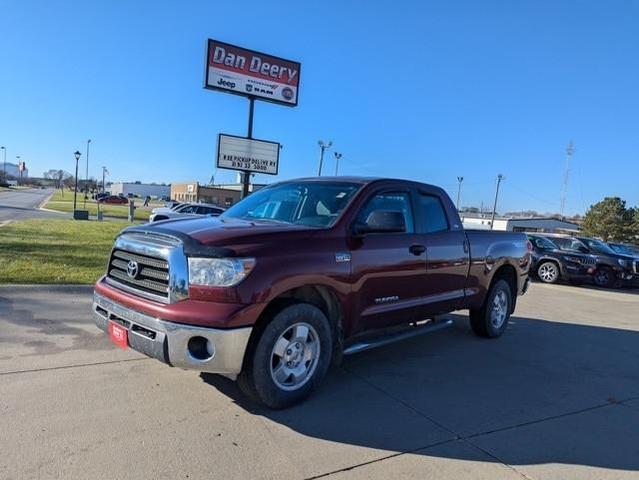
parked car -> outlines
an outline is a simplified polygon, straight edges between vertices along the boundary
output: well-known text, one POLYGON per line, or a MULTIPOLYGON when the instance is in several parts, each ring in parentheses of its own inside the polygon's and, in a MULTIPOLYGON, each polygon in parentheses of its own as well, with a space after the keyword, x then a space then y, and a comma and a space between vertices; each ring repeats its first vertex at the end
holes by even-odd
POLYGON ((109 195, 97 199, 98 204, 99 203, 110 204, 128 204, 129 200, 125 197, 117 195, 109 195))
POLYGON ((195 218, 127 228, 116 238, 106 275, 95 284, 93 311, 96 324, 119 346, 132 348, 173 366, 216 373, 235 379, 246 394, 272 408, 286 407, 304 399, 325 375, 331 362, 338 363, 342 356, 451 325, 453 321, 438 315, 469 308, 471 329, 480 337, 495 338, 504 334, 516 304, 517 295, 525 293, 529 283, 530 245, 524 233, 464 230, 454 205, 442 188, 410 181, 351 177, 322 177, 281 182, 258 190, 216 218, 195 218))
POLYGON ((169 200, 168 202, 167 200, 164 206, 165 207, 159 207, 162 208, 174 209, 176 208, 184 204, 184 203, 173 200, 169 200))
POLYGON ((596 258, 591 255, 578 252, 566 252, 548 238, 537 235, 529 234, 528 238, 533 246, 530 272, 536 274, 540 281, 547 283, 557 283, 560 279, 574 283, 579 283, 592 280, 593 275, 596 269, 596 258))
POLYGON ((637 265, 635 259, 630 256, 618 254, 606 244, 600 240, 588 237, 572 237, 566 236, 545 234, 544 236, 548 237, 563 250, 588 254, 592 254, 596 259, 596 269, 593 278, 594 283, 599 286, 608 288, 619 287, 625 284, 634 283, 639 279, 637 276, 637 265))
POLYGON ((149 218, 149 222, 154 222, 171 219, 184 217, 185 216, 200 216, 204 215, 217 216, 221 215, 225 209, 216 205, 204 204, 183 204, 173 210, 170 209, 160 210, 152 212, 149 218))
POLYGON ((629 244, 621 243, 616 243, 608 242, 608 246, 616 252, 616 253, 624 255, 632 256, 639 259, 639 246, 629 244))

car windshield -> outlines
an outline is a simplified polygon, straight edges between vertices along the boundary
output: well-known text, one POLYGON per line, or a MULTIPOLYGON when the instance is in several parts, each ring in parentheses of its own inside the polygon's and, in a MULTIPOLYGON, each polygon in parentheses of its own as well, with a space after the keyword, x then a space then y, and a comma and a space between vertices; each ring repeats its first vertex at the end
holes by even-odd
POLYGON ((531 242, 536 248, 544 250, 553 249, 558 249, 560 248, 547 238, 531 236, 529 238, 531 242))
POLYGON ((309 181, 284 183, 261 189, 235 205, 226 211, 219 217, 223 220, 232 218, 259 221, 285 223, 319 227, 328 227, 333 225, 348 203, 361 186, 360 184, 345 182, 320 182, 309 181))
POLYGON ((632 250, 629 246, 620 244, 609 244, 610 248, 614 250, 616 253, 633 256, 638 254, 632 250))
POLYGON ((592 250, 597 253, 602 254, 615 254, 614 250, 612 250, 609 246, 602 242, 597 240, 589 239, 584 239, 584 241, 590 248, 592 250))

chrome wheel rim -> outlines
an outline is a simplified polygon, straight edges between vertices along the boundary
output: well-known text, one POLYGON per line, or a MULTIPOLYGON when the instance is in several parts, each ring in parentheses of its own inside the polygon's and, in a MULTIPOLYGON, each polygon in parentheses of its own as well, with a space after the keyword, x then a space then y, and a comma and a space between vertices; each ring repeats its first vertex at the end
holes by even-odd
POLYGON ((501 328, 505 321, 507 315, 508 307, 508 301, 506 292, 502 290, 498 290, 495 294, 493 298, 491 311, 490 318, 492 326, 496 329, 501 328))
POLYGON ((297 390, 307 383, 313 375, 317 366, 320 354, 320 346, 319 337, 316 331, 309 323, 299 322, 290 326, 279 336, 272 350, 270 369, 271 377, 278 388, 289 391, 297 390))
POLYGON ((538 274, 541 280, 545 282, 552 282, 556 279, 557 275, 557 268, 554 264, 550 263, 545 263, 538 269, 538 274))

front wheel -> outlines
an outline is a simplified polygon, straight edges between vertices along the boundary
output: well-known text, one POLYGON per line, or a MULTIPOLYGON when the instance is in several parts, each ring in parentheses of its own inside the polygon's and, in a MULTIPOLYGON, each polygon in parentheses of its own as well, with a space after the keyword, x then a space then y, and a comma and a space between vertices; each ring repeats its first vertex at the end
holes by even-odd
POLYGON ((601 267, 596 270, 593 279, 597 286, 607 288, 612 288, 616 280, 613 270, 607 267, 601 267))
POLYGON ((245 367, 238 380, 239 386, 247 395, 271 408, 284 408, 300 402, 305 399, 324 377, 328 369, 332 353, 332 336, 328 320, 320 309, 310 304, 296 304, 285 308, 275 315, 271 321, 265 326, 245 362, 245 367))
POLYGON ((512 291, 510 285, 506 280, 501 279, 494 282, 490 289, 482 307, 479 309, 470 311, 470 322, 472 330, 476 335, 487 338, 495 338, 501 336, 506 329, 508 324, 512 307, 512 291))
POLYGON ((559 269, 556 263, 550 261, 546 261, 539 266, 537 270, 537 275, 540 280, 545 283, 555 283, 558 281, 560 274, 559 269))

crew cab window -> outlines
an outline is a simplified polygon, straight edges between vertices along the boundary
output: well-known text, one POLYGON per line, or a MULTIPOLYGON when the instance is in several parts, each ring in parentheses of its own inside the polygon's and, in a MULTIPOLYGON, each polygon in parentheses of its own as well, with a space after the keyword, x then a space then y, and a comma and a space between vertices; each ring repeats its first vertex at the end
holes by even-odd
POLYGON ((357 218, 357 223, 365 223, 370 213, 376 210, 395 211, 403 212, 406 227, 405 233, 414 233, 413 214, 412 214, 410 198, 409 194, 404 192, 388 192, 375 195, 368 202, 360 212, 357 218))
POLYGON ((446 215, 440 200, 437 196, 432 195, 420 194, 418 198, 420 206, 420 214, 424 231, 424 233, 431 233, 445 231, 449 229, 449 227, 446 215))

